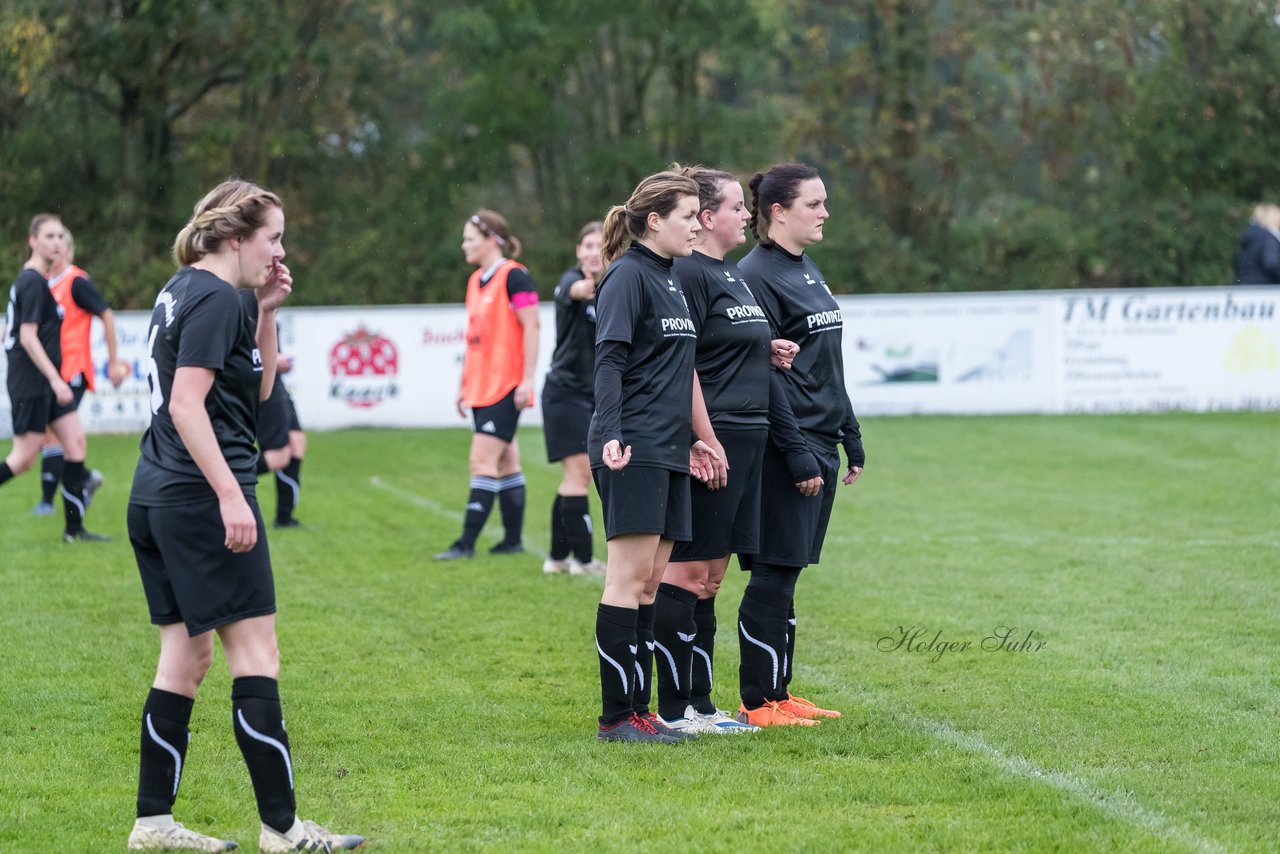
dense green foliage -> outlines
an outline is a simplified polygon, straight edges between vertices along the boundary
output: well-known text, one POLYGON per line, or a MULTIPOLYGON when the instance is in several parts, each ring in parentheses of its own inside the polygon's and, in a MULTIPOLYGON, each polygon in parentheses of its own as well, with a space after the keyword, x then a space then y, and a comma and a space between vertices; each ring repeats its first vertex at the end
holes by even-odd
MULTIPOLYGON (((1280 679, 1275 666, 1280 485, 1279 413, 1201 415, 866 419, 869 466, 858 484, 840 489, 820 567, 804 570, 797 592, 796 692, 845 712, 814 730, 776 729, 749 736, 716 736, 668 749, 598 744, 593 735, 600 694, 592 637, 600 580, 542 574, 537 553, 438 565, 429 556, 453 539, 466 497, 468 430, 321 432, 310 437, 299 516, 308 529, 268 532, 280 602, 282 694, 303 815, 371 837, 370 851, 752 851, 788 851, 1103 852, 1275 851, 1280 845, 1275 745, 1280 741, 1280 679), (1000 624, 1035 633, 1039 651, 977 648, 1000 624), (899 626, 924 630, 917 642, 973 643, 946 651, 893 648, 899 626)), ((122 851, 133 816, 141 708, 158 652, 125 530, 125 508, 137 437, 91 436, 89 458, 108 478, 90 511, 89 525, 116 538, 111 544, 61 544, 60 518, 27 516, 40 491, 34 472, 0 487, 5 536, 0 617, 0 851, 122 851)), ((256 850, 254 798, 231 730, 228 671, 220 652, 197 701, 176 818, 256 850)), ((544 463, 539 431, 521 431, 529 498, 526 544, 542 550, 560 467, 544 463)), ((715 699, 734 705, 738 656, 733 617, 745 576, 732 566, 720 596, 715 699)), ((495 543, 502 529, 495 512, 481 547, 495 543)), ((275 498, 266 478, 258 492, 269 514, 275 498)))
POLYGON ((167 247, 201 191, 230 173, 262 181, 286 197, 298 304, 459 300, 467 270, 457 247, 465 214, 482 205, 505 211, 527 248, 525 259, 545 287, 570 260, 575 229, 625 197, 638 177, 673 160, 720 165, 744 175, 783 158, 812 161, 827 178, 833 216, 825 243, 813 251, 836 290, 850 292, 1222 283, 1228 280, 1233 244, 1253 202, 1280 193, 1280 162, 1268 145, 1280 136, 1280 31, 1273 4, 1250 0, 1021 0, 1011 3, 960 3, 953 0, 661 0, 655 3, 505 0, 281 0, 265 4, 231 0, 8 0, 0 10, 0 216, 2 269, 17 266, 26 222, 37 209, 59 210, 80 239, 81 258, 120 305, 144 305, 170 270, 167 247))

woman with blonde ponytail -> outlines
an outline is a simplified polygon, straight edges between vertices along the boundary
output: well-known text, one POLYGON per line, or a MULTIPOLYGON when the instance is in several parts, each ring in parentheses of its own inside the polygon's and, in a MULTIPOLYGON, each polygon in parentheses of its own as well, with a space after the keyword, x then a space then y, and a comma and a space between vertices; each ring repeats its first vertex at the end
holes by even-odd
POLYGON ((611 207, 603 222, 603 253, 607 269, 596 291, 597 346, 594 390, 596 407, 588 433, 589 460, 602 508, 609 548, 604 591, 597 613, 595 637, 603 698, 597 738, 603 741, 674 743, 688 736, 668 730, 649 709, 653 655, 654 602, 656 590, 674 542, 691 537, 689 475, 709 480, 715 452, 699 440, 690 448, 693 370, 696 331, 672 270, 673 258, 690 254, 698 231, 698 184, 674 172, 661 172, 642 180, 625 205, 611 207))
POLYGON ((261 823, 259 841, 261 851, 344 850, 363 845, 363 837, 336 834, 296 817, 292 765, 278 691, 279 657, 275 628, 275 592, 263 521, 255 498, 257 410, 272 388, 277 357, 275 312, 291 292, 292 276, 283 262, 284 213, 280 198, 250 183, 233 179, 221 184, 201 199, 173 246, 179 269, 156 297, 148 338, 148 376, 152 421, 143 438, 128 509, 128 528, 153 624, 159 627, 160 653, 156 676, 142 710, 137 818, 127 844, 130 850, 227 851, 237 843, 186 829, 172 814, 188 748, 188 726, 196 694, 213 658, 213 633, 219 636, 232 677, 232 714, 235 736, 251 777, 261 823), (237 289, 254 289, 257 299, 257 324, 241 307, 237 289))

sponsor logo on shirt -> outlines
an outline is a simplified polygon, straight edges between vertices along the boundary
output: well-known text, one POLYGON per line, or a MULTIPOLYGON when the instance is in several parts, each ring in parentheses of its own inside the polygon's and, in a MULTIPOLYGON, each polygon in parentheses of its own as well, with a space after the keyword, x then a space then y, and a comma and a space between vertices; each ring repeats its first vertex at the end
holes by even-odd
POLYGON ((696 330, 693 322, 690 318, 668 317, 661 319, 661 327, 665 338, 666 337, 685 335, 696 337, 696 330))
POLYGON ((343 401, 352 408, 369 409, 399 395, 400 389, 397 381, 398 369, 398 352, 395 344, 391 339, 369 331, 362 324, 355 332, 344 335, 331 349, 329 360, 330 379, 329 398, 343 401))
POLYGON ((803 274, 807 284, 820 284, 828 294, 832 294, 831 290, 825 281, 826 280, 816 280, 807 272, 803 274))
POLYGON ((731 306, 725 309, 726 315, 731 321, 738 322, 767 322, 767 319, 762 309, 757 305, 745 305, 731 306))
POLYGON ((811 331, 826 331, 842 327, 842 315, 840 309, 811 313, 807 317, 807 328, 811 331))

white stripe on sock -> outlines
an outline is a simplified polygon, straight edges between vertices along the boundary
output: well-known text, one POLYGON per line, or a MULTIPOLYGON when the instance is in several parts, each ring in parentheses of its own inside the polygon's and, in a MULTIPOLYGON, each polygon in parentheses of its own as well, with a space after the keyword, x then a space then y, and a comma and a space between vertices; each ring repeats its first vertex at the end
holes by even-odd
POLYGON ((610 663, 618 672, 620 676, 622 684, 622 689, 624 694, 629 693, 629 689, 627 677, 625 670, 618 662, 606 654, 601 647, 597 637, 596 645, 599 655, 606 661, 610 663))
POLYGON ((293 502, 295 508, 300 504, 300 485, 296 480, 285 475, 281 469, 275 472, 277 478, 285 483, 291 490, 293 494, 293 502))
POLYGON ((680 688, 680 681, 679 676, 673 656, 667 648, 659 642, 655 642, 655 647, 665 655, 669 664, 676 690, 680 688))
MULTIPOLYGON (((149 734, 154 741, 171 755, 175 763, 175 769, 173 789, 173 796, 176 798, 180 780, 182 768, 182 760, 181 756, 175 748, 158 735, 152 723, 151 714, 147 713, 145 720, 149 734)), ((188 741, 190 738, 190 733, 188 733, 188 741)))
POLYGON ((280 741, 260 733, 252 728, 245 719, 242 709, 236 709, 237 719, 244 731, 253 739, 271 746, 280 752, 285 762, 291 791, 294 787, 291 761, 288 750, 280 741))
POLYGON ((752 637, 747 631, 742 621, 738 623, 742 636, 749 642, 767 651, 772 660, 772 688, 777 689, 779 664, 777 652, 766 644, 752 637))
POLYGON ((713 684, 712 662, 710 657, 707 652, 696 646, 692 646, 693 652, 701 656, 705 662, 707 668, 708 686, 713 684))
POLYGON ((86 514, 86 509, 84 503, 79 499, 71 495, 63 484, 59 490, 65 502, 69 502, 78 508, 81 519, 83 520, 86 514))

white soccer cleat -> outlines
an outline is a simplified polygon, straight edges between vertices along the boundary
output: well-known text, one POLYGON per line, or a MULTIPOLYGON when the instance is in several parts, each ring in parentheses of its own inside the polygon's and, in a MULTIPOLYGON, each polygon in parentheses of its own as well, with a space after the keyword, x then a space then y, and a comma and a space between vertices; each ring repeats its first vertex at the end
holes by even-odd
POLYGON ((592 560, 586 563, 582 563, 571 557, 569 560, 568 570, 570 575, 583 575, 604 576, 606 569, 606 564, 598 559, 593 558, 592 560))
POLYGON ((259 841, 261 852, 273 852, 312 851, 328 852, 351 850, 362 847, 365 843, 365 837, 351 834, 335 834, 311 821, 305 821, 295 818, 294 826, 285 834, 281 834, 263 823, 259 841))
POLYGON ((690 707, 686 709, 686 715, 691 715, 696 718, 707 728, 702 731, 724 734, 745 734, 759 731, 760 727, 741 722, 724 711, 717 708, 714 713, 706 714, 698 713, 690 707))
POLYGON ((172 822, 159 826, 154 826, 138 819, 129 835, 127 847, 130 850, 159 850, 180 851, 223 852, 235 850, 238 846, 235 841, 218 839, 186 828, 180 823, 172 822))
POLYGON ((544 561, 542 568, 543 574, 561 574, 570 572, 570 562, 568 558, 559 560, 548 557, 544 561))

